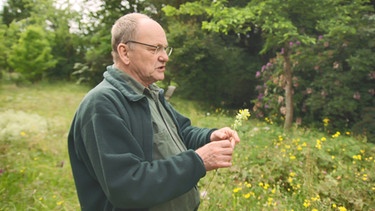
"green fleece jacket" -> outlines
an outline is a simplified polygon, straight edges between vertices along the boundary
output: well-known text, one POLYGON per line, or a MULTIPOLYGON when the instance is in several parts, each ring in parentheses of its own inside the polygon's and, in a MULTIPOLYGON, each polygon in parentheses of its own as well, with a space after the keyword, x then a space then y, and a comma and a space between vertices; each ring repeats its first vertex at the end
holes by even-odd
POLYGON ((97 210, 144 210, 175 198, 191 190, 206 173, 205 168, 201 159, 194 150, 208 143, 213 129, 193 127, 189 119, 180 114, 168 103, 164 99, 162 89, 159 94, 162 104, 171 116, 177 127, 182 140, 188 150, 177 155, 161 160, 152 160, 153 142, 153 132, 150 111, 146 96, 137 94, 129 88, 128 82, 123 79, 122 72, 109 66, 104 74, 104 79, 84 97, 74 117, 68 137, 68 145, 70 160, 79 200, 82 210, 92 211, 97 210))

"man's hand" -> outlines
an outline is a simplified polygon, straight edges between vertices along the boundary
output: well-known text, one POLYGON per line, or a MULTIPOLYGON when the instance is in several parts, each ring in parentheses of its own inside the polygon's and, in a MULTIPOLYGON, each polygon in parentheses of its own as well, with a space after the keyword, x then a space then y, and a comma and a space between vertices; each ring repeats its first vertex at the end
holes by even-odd
POLYGON ((208 171, 220 168, 230 167, 232 164, 231 162, 232 158, 233 148, 230 141, 228 140, 219 140, 217 141, 211 142, 196 150, 195 152, 200 156, 203 161, 203 162, 207 172, 208 171))
POLYGON ((228 127, 224 127, 224 128, 219 129, 213 132, 210 137, 211 142, 222 140, 228 140, 231 142, 233 149, 234 147, 234 146, 240 142, 240 139, 236 131, 228 127))

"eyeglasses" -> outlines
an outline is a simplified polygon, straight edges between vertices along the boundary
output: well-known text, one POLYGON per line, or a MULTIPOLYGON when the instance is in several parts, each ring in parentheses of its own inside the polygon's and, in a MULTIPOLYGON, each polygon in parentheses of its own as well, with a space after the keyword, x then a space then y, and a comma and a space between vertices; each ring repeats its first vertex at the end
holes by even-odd
POLYGON ((173 48, 171 47, 165 47, 161 45, 157 46, 144 43, 131 40, 127 41, 126 40, 125 44, 132 43, 138 44, 150 47, 155 49, 154 52, 154 54, 156 54, 160 53, 161 50, 164 50, 168 56, 170 56, 173 50, 173 48))

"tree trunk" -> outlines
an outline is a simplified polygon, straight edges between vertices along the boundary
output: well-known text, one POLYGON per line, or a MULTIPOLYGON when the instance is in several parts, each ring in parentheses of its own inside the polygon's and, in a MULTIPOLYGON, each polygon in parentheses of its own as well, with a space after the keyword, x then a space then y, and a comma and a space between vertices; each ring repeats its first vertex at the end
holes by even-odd
POLYGON ((284 56, 284 66, 285 86, 285 100, 286 112, 284 126, 284 130, 288 130, 291 128, 293 121, 293 100, 292 71, 291 63, 290 58, 290 50, 286 46, 284 53, 283 58, 284 56))

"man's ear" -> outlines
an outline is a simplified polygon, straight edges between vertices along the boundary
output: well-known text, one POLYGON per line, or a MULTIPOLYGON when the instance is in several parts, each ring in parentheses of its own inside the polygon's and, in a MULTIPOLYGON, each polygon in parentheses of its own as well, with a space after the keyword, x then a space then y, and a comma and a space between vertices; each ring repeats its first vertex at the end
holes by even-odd
POLYGON ((118 51, 119 58, 124 64, 128 64, 130 63, 129 56, 129 48, 126 44, 122 43, 120 43, 117 47, 117 53, 118 51))

